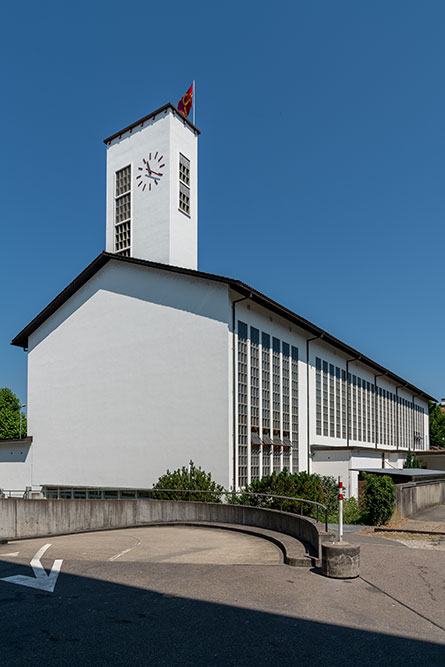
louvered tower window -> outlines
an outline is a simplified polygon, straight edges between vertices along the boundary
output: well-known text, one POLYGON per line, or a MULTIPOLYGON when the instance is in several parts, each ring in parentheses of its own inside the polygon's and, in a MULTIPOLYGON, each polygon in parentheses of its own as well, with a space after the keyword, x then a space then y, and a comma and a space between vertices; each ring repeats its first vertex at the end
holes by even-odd
POLYGON ((130 165, 116 172, 115 177, 115 230, 114 247, 116 253, 125 256, 130 256, 131 238, 131 167, 130 165))

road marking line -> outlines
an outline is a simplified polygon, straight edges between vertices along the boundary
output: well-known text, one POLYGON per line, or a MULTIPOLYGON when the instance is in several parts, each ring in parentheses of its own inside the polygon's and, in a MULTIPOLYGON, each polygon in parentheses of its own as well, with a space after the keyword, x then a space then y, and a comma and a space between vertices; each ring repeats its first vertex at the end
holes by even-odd
POLYGON ((23 575, 17 575, 0 579, 2 581, 35 588, 49 592, 53 592, 58 578, 63 561, 62 559, 55 560, 49 575, 47 574, 40 561, 40 559, 51 545, 52 544, 46 544, 40 548, 32 559, 30 563, 36 577, 31 577, 23 575))
POLYGON ((0 557, 14 557, 18 556, 20 552, 11 552, 13 553, 8 553, 0 554, 0 557))
POLYGON ((136 544, 131 547, 126 549, 119 553, 109 558, 109 561, 113 561, 117 559, 127 553, 134 549, 136 546, 140 545, 140 540, 139 540, 136 538, 131 538, 136 540, 136 544))

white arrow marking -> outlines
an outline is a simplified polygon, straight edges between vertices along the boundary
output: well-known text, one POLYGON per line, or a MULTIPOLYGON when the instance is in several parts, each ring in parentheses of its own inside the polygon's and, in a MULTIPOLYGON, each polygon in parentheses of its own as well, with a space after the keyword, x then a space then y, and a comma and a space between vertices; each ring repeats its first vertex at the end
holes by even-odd
POLYGON ((35 575, 35 578, 23 575, 17 575, 0 579, 0 580, 20 585, 28 586, 49 592, 53 592, 58 578, 63 561, 62 559, 55 560, 53 566, 49 575, 48 575, 41 564, 40 559, 51 544, 47 544, 40 548, 31 561, 31 565, 35 575))

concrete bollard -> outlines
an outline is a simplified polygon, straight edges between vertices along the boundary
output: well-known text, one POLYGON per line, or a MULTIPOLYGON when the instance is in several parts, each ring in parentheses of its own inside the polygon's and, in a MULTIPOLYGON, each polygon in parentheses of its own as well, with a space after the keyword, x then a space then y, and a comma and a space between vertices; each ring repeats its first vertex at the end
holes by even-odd
POLYGON ((335 543, 326 543, 322 544, 322 574, 327 577, 340 579, 355 578, 359 576, 360 572, 360 547, 344 542, 337 542, 335 543))

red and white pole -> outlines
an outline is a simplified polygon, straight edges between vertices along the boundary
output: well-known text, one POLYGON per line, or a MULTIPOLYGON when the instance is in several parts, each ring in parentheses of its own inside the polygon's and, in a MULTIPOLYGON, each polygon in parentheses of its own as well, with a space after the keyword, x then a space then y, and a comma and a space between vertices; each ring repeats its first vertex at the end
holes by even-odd
POLYGON ((338 535, 338 541, 341 542, 343 541, 343 484, 340 477, 338 479, 338 484, 339 492, 338 496, 339 504, 339 514, 338 535))

